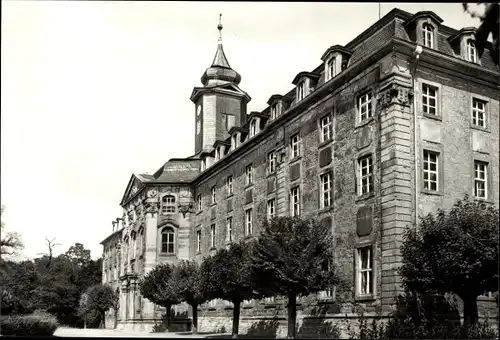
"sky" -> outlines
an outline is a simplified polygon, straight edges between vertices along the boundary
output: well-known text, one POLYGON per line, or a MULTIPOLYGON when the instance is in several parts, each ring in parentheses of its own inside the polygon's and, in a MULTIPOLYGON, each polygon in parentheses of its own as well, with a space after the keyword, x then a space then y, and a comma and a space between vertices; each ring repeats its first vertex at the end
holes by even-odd
MULTIPOLYGON (((298 72, 312 70, 321 63, 320 57, 329 46, 346 44, 379 19, 379 3, 249 2, 20 1, 3 0, 2 4, 1 71, 1 203, 6 208, 2 217, 8 231, 19 232, 26 247, 16 259, 32 258, 47 251, 46 238, 56 240, 55 254, 63 253, 76 242, 83 243, 95 259, 103 253, 100 242, 112 232, 111 221, 123 214, 119 204, 132 173, 153 173, 171 158, 186 157, 194 154, 194 104, 189 100, 193 87, 201 86, 200 77, 211 64, 217 47, 219 13, 222 13, 224 51, 230 64, 242 77, 240 87, 252 97, 247 111, 262 111, 271 94, 284 94, 293 88, 291 82, 298 72)), ((457 29, 479 25, 479 21, 464 13, 461 4, 381 3, 382 17, 395 7, 413 13, 423 10, 433 11, 444 20, 443 24, 457 29)))

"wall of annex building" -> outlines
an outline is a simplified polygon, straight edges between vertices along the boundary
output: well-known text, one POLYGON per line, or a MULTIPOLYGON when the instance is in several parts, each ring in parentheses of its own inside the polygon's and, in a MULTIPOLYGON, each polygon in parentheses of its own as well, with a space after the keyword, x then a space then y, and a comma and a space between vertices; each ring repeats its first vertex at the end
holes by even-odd
MULTIPOLYGON (((216 228, 216 248, 226 246, 226 218, 233 217, 233 241, 237 241, 245 237, 244 229, 245 209, 252 208, 254 212, 253 225, 253 235, 259 235, 262 221, 266 218, 267 200, 277 198, 277 215, 289 215, 290 207, 290 197, 289 192, 292 187, 299 186, 301 194, 301 216, 317 216, 321 221, 332 224, 336 247, 336 261, 342 274, 346 280, 354 285, 354 249, 361 239, 356 233, 358 208, 369 206, 374 210, 371 233, 361 240, 374 245, 375 267, 380 267, 380 251, 376 251, 380 223, 376 213, 376 204, 377 194, 359 198, 356 191, 355 162, 357 155, 376 152, 376 123, 374 119, 362 125, 356 123, 356 97, 366 91, 376 91, 379 78, 379 65, 376 64, 367 69, 332 94, 320 101, 313 104, 298 115, 284 124, 259 143, 213 175, 196 184, 194 190, 195 197, 200 193, 202 197, 202 210, 195 213, 191 241, 191 256, 201 263, 204 256, 214 253, 215 249, 210 249, 210 227, 215 224, 216 228), (319 209, 319 175, 331 172, 333 204, 328 208, 319 209), (279 150, 282 146, 286 152, 285 160, 278 168, 275 175, 269 175, 266 171, 266 155, 273 150, 279 150), (333 122, 333 140, 320 142, 319 131, 319 120, 329 114, 333 122), (300 136, 300 157, 290 161, 290 138, 297 132, 300 136), (249 163, 253 165, 254 184, 245 185, 245 170, 249 163), (233 175, 233 186, 234 194, 228 198, 226 194, 226 178, 233 175), (196 252, 196 233, 201 230, 201 252, 196 252), (216 186, 216 204, 211 204, 211 189, 216 186), (269 182, 277 183, 278 187, 269 184, 269 182), (282 195, 283 205, 278 202, 282 195)), ((375 292, 380 291, 380 270, 375 270, 375 292)), ((354 287, 343 293, 343 300, 352 301, 354 287)), ((375 161, 373 172, 379 171, 375 161)), ((376 175, 374 187, 379 185, 376 175)))

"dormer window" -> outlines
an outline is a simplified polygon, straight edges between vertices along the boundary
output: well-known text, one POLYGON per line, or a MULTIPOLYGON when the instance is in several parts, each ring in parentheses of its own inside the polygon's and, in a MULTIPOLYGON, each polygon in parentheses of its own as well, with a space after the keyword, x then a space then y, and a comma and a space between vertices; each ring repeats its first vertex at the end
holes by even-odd
POLYGON ((175 196, 169 195, 162 197, 162 213, 165 215, 170 214, 174 214, 176 209, 175 206, 175 196))
POLYGON ((477 61, 477 55, 476 51, 475 42, 473 39, 468 39, 467 42, 467 60, 471 62, 476 63, 477 61))
POLYGON ((335 63, 336 59, 333 57, 329 59, 326 65, 326 68, 325 81, 328 81, 334 77, 336 72, 336 67, 335 63))
POLYGON ((237 145, 237 134, 236 134, 232 136, 231 141, 231 148, 232 150, 236 149, 237 145))
POLYGON ((430 48, 434 48, 434 30, 433 26, 427 23, 422 24, 423 44, 426 47, 430 48))
POLYGON ((206 161, 204 158, 201 162, 201 171, 205 171, 206 169, 206 161))
POLYGON ((217 161, 220 160, 220 147, 217 147, 215 151, 215 157, 217 161))
POLYGON ((254 121, 253 119, 250 125, 250 137, 252 137, 256 135, 257 131, 257 126, 255 118, 254 121))
POLYGON ((297 101, 298 101, 302 100, 305 96, 305 81, 301 81, 297 86, 297 101))

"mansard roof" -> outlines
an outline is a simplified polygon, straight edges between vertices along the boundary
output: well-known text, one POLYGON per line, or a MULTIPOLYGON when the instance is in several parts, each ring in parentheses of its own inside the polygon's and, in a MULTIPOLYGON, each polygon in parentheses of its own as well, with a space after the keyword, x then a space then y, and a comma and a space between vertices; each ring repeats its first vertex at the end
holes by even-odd
POLYGON ((268 99, 267 104, 271 105, 270 104, 275 100, 277 100, 292 101, 293 99, 286 96, 278 94, 274 94, 268 99))
POLYGON ((325 60, 329 54, 335 52, 339 52, 345 55, 349 55, 348 56, 352 54, 352 51, 347 49, 344 47, 340 45, 332 45, 334 46, 330 46, 324 53, 321 58, 322 61, 326 61, 325 60))
POLYGON ((477 32, 477 28, 473 27, 465 27, 463 28, 455 33, 455 34, 449 36, 447 40, 451 43, 453 43, 456 39, 465 34, 474 34, 477 32))

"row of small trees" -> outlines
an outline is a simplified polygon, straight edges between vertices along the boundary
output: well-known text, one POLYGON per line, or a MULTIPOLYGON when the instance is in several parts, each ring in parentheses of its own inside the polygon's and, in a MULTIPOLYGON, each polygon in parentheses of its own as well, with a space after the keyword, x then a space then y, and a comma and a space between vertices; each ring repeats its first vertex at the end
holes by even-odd
POLYGON ((288 336, 294 338, 296 334, 296 296, 304 296, 324 290, 333 286, 338 280, 332 261, 333 257, 333 242, 330 227, 320 223, 315 219, 305 219, 286 217, 276 217, 269 222, 265 221, 263 225, 263 231, 258 238, 233 243, 227 248, 221 248, 212 256, 205 258, 200 266, 194 261, 181 261, 175 265, 161 264, 150 271, 140 283, 139 287, 142 295, 154 303, 167 309, 167 330, 170 322, 170 310, 172 306, 184 301, 192 307, 193 315, 193 333, 197 333, 197 309, 200 304, 213 299, 223 299, 233 303, 233 320, 232 335, 237 338, 241 303, 246 300, 258 299, 280 295, 288 297, 288 336))

